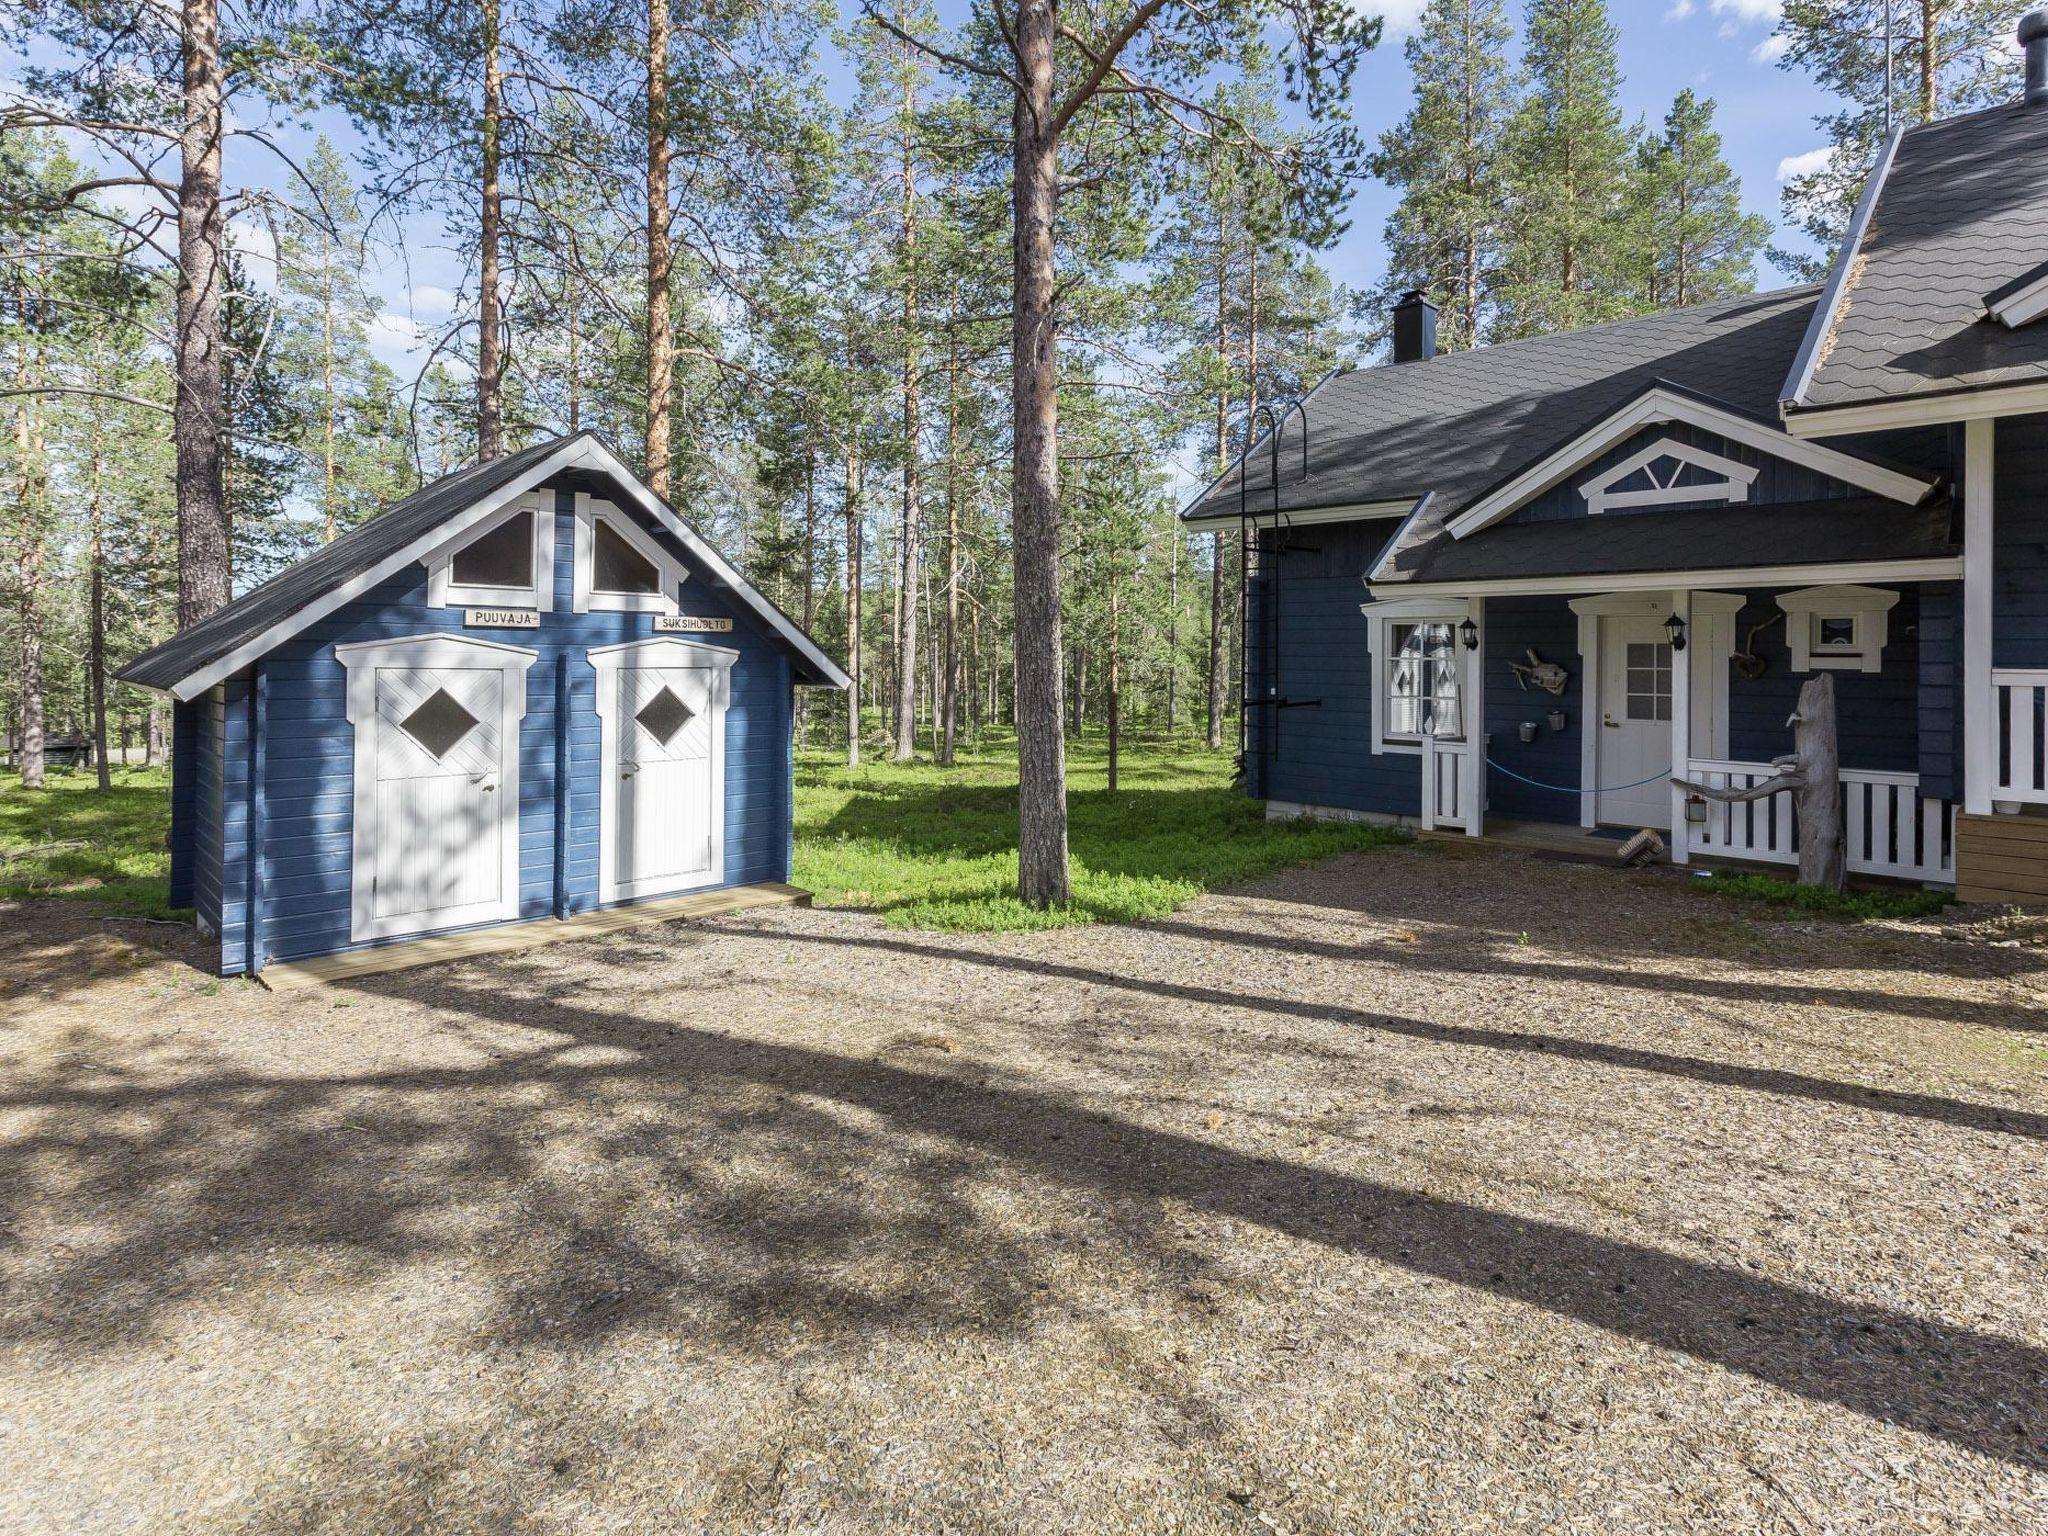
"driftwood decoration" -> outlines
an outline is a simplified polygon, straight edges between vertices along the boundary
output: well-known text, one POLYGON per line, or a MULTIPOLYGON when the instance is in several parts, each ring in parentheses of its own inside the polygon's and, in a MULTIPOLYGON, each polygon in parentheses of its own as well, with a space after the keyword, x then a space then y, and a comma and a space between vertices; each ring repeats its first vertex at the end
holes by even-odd
POLYGON ((1723 803, 1755 801, 1788 790, 1793 792, 1799 839, 1798 883, 1840 891, 1846 878, 1846 853, 1833 675, 1824 671, 1813 676, 1802 687, 1794 714, 1787 720, 1794 732, 1794 753, 1773 759, 1774 776, 1762 783, 1740 790, 1707 787, 1674 777, 1673 784, 1689 793, 1723 803))
POLYGON ((1532 681, 1538 688, 1561 697, 1568 685, 1569 675, 1563 666, 1543 660, 1534 648, 1526 650, 1527 663, 1510 662, 1509 666, 1523 691, 1527 691, 1532 681))

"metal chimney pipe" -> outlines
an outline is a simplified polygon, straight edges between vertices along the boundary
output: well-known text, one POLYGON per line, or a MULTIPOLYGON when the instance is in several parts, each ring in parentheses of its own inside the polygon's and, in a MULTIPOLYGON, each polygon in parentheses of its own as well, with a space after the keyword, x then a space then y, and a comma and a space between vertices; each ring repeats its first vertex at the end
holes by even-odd
POLYGON ((2036 107, 2048 101, 2048 10, 2033 10, 2023 16, 2019 22, 2017 35, 2025 57, 2025 85, 2023 101, 2027 107, 2036 107))

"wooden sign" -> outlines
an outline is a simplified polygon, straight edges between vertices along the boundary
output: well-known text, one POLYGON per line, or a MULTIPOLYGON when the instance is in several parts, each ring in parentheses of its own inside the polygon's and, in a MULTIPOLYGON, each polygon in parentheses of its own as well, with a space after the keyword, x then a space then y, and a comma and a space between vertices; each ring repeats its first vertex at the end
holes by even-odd
POLYGON ((464 613, 464 626, 473 628, 538 629, 541 617, 537 610, 498 608, 465 608, 464 613))
POLYGON ((730 633, 733 628, 733 620, 728 617, 706 617, 683 615, 679 616, 657 616, 653 621, 653 630, 657 633, 730 633))

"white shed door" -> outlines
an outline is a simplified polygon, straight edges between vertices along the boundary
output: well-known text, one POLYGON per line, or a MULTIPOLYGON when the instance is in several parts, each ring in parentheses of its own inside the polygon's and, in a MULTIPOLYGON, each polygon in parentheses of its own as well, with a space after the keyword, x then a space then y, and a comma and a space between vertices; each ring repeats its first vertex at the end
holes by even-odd
POLYGON ((489 920, 516 906, 516 868, 508 868, 503 819, 518 810, 502 789, 504 763, 504 674, 499 668, 378 667, 375 684, 374 861, 369 871, 371 919, 376 934, 387 935, 489 920))
POLYGON ((616 672, 617 706, 612 712, 613 751, 608 754, 615 777, 615 793, 609 797, 612 823, 605 834, 612 839, 611 899, 630 899, 715 882, 722 808, 714 804, 714 693, 719 675, 711 668, 647 665, 620 667, 616 672))

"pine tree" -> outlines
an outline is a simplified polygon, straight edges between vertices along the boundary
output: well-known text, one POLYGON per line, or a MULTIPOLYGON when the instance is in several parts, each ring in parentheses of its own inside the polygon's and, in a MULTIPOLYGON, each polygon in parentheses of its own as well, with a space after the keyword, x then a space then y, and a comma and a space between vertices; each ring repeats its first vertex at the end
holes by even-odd
POLYGON ((1505 178, 1508 130, 1515 110, 1516 79, 1507 55, 1512 29, 1503 0, 1428 0, 1417 32, 1404 44, 1417 98, 1406 119, 1382 136, 1373 164, 1375 174, 1399 191, 1402 199, 1386 223, 1387 278, 1369 301, 1374 315, 1384 315, 1401 293, 1415 288, 1427 292, 1439 307, 1438 343, 1445 350, 1473 346, 1489 331, 1501 253, 1501 187, 1505 178))
POLYGON ((1633 307, 1627 285, 1630 229, 1623 212, 1633 145, 1618 104, 1617 34, 1603 0, 1531 0, 1526 23, 1526 58, 1531 90, 1510 128, 1508 192, 1511 211, 1501 282, 1501 309, 1492 334, 1502 339, 1574 328, 1625 314, 1633 307))
POLYGON ((1648 310, 1686 306, 1749 292, 1753 286, 1753 263, 1772 231, 1768 220, 1742 212, 1740 181, 1722 158, 1720 134, 1713 129, 1714 101, 1698 97, 1690 88, 1680 91, 1664 121, 1663 132, 1640 145, 1630 206, 1639 232, 1637 307, 1648 310))
POLYGON ((1844 102, 1842 108, 1814 119, 1828 137, 1829 158, 1819 169, 1788 179, 1781 194, 1786 224, 1802 231, 1818 248, 1818 255, 1773 248, 1770 258, 1789 273, 1811 282, 1824 276, 1845 233, 1860 191, 1889 130, 1990 104, 2011 95, 2013 6, 1982 0, 1786 0, 1778 34, 1786 44, 1779 67, 1804 72, 1844 102))

